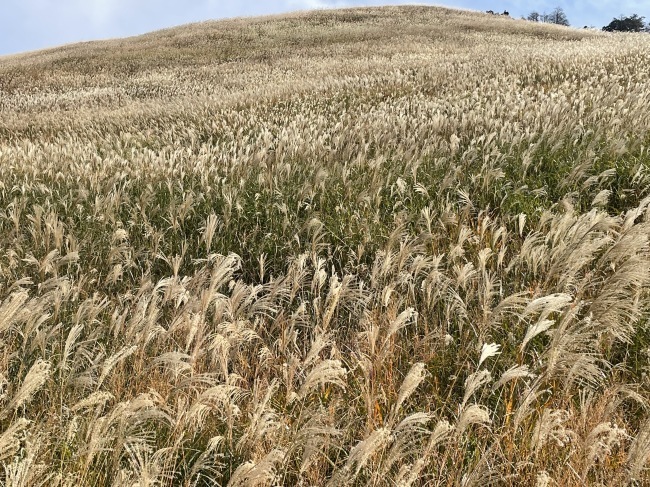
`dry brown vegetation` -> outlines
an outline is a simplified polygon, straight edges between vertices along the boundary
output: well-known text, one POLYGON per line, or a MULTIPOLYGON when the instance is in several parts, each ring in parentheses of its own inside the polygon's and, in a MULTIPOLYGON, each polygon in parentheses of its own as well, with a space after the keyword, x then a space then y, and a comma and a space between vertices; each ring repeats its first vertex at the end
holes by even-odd
POLYGON ((533 485, 542 486, 647 485, 650 448, 650 293, 650 36, 594 33, 437 8, 405 7, 320 12, 192 25, 131 39, 84 44, 0 59, 0 462, 0 482, 5 486, 396 485, 533 485))

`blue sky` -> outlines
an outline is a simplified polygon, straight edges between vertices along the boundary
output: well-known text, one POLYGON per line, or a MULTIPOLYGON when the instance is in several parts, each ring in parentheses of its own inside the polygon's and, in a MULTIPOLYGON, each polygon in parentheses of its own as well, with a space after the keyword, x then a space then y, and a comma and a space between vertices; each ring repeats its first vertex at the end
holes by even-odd
POLYGON ((601 27, 618 15, 636 13, 650 17, 650 2, 646 0, 528 0, 524 2, 515 0, 441 0, 434 2, 418 1, 308 0, 2 0, 0 7, 0 55, 39 49, 79 41, 119 37, 139 34, 166 27, 197 21, 229 17, 258 15, 308 9, 362 5, 399 4, 421 3, 482 10, 509 11, 511 15, 519 17, 533 10, 548 11, 559 5, 564 8, 571 23, 576 26, 591 25, 601 27))

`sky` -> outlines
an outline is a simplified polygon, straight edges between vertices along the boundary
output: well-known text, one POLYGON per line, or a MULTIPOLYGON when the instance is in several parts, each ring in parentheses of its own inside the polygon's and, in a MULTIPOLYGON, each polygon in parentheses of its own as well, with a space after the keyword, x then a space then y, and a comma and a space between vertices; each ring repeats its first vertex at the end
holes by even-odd
POLYGON ((560 5, 565 11, 572 25, 580 27, 586 25, 600 27, 609 23, 614 17, 635 13, 650 18, 650 0, 449 0, 428 1, 301 0, 0 0, 0 55, 29 51, 82 41, 130 36, 197 21, 233 17, 261 15, 319 8, 333 8, 365 5, 426 4, 480 10, 509 11, 512 16, 519 17, 532 11, 547 12, 560 5))

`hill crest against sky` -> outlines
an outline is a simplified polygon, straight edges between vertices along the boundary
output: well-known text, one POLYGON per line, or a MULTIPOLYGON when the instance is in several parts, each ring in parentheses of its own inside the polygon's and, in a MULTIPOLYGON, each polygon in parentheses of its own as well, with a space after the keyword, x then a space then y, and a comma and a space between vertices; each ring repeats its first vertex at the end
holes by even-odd
MULTIPOLYGON (((301 11, 290 13, 252 17, 246 17, 216 20, 209 20, 156 30, 143 34, 129 37, 88 41, 49 47, 36 51, 0 56, 0 61, 5 60, 27 58, 53 52, 72 52, 76 50, 84 50, 92 46, 98 49, 112 45, 136 48, 138 44, 145 45, 152 39, 159 39, 163 45, 175 38, 181 39, 195 36, 208 35, 232 35, 232 30, 268 27, 271 23, 295 22, 303 21, 308 25, 314 22, 329 22, 333 25, 351 23, 373 24, 369 21, 374 17, 377 22, 386 22, 388 27, 402 26, 408 29, 409 25, 425 27, 431 22, 445 22, 445 17, 462 18, 468 23, 457 26, 472 29, 507 29, 513 32, 532 33, 552 32, 557 26, 524 22, 519 19, 489 15, 482 12, 434 6, 387 6, 301 11)), ((168 43, 167 47, 179 47, 168 43)), ((296 32, 296 36, 300 38, 300 33, 296 32)))
MULTIPOLYGON (((0 21, 0 54, 16 53, 78 41, 128 36, 195 21, 277 13, 314 8, 351 7, 382 3, 381 1, 353 0, 251 0, 241 2, 204 0, 181 3, 175 0, 96 0, 92 1, 72 0, 60 0, 56 2, 47 2, 40 0, 4 0, 0 21)), ((477 11, 495 10, 500 12, 506 10, 516 17, 526 16, 530 11, 549 12, 558 5, 564 7, 572 25, 580 27, 584 25, 600 27, 607 24, 614 16, 635 13, 648 16, 647 6, 633 0, 582 0, 578 2, 556 2, 552 0, 535 0, 531 2, 521 2, 516 0, 443 0, 423 2, 431 5, 440 4, 452 7, 473 9, 477 11)), ((409 0, 392 0, 384 3, 407 4, 409 0)))

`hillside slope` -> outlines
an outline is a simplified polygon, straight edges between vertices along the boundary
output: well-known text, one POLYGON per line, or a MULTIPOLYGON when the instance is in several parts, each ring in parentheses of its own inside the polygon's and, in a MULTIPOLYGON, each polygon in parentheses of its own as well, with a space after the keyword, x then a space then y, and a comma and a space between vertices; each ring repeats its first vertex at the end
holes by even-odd
POLYGON ((513 485, 644 485, 649 483, 650 409, 650 35, 604 34, 433 7, 391 7, 314 12, 194 24, 127 39, 86 43, 0 59, 0 460, 2 485, 513 485))

